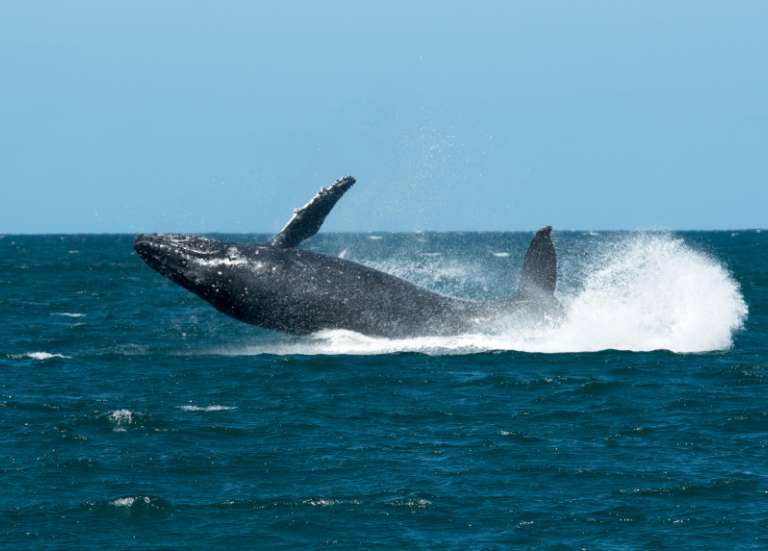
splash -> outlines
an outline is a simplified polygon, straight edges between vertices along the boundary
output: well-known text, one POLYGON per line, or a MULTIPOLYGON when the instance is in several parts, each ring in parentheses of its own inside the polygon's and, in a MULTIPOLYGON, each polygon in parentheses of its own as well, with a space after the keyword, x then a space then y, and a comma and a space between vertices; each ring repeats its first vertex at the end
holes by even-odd
MULTIPOLYGON (((664 235, 640 235, 601 245, 578 270, 583 279, 559 295, 566 312, 564 320, 557 324, 526 323, 519 319, 502 320, 488 327, 486 332, 446 337, 420 337, 401 339, 370 337, 344 330, 322 331, 302 339, 224 352, 228 354, 344 354, 365 355, 410 352, 433 354, 458 354, 500 350, 548 353, 587 352, 611 349, 629 351, 667 350, 679 353, 693 353, 729 349, 734 332, 741 328, 748 312, 738 284, 725 267, 712 257, 689 247, 680 239, 664 235)), ((458 265, 450 264, 449 270, 454 276, 458 265)), ((405 276, 400 269, 390 270, 398 275, 405 276)))
POLYGON ((116 499, 110 502, 110 505, 117 507, 132 507, 135 503, 140 502, 147 504, 151 502, 150 498, 146 496, 130 496, 116 499))
POLYGON ((597 269, 588 274, 582 290, 565 302, 568 314, 566 322, 555 330, 552 341, 542 344, 542 351, 589 351, 607 349, 642 351, 664 349, 676 352, 703 352, 731 348, 733 332, 741 328, 748 312, 738 284, 721 264, 711 257, 688 247, 682 240, 664 236, 640 236, 609 248, 600 255, 597 269))
POLYGON ((356 259, 357 261, 377 270, 394 275, 418 285, 449 296, 462 297, 482 298, 493 284, 493 277, 485 270, 483 264, 464 262, 459 259, 442 256, 439 252, 418 253, 418 258, 392 258, 384 260, 356 259))
POLYGON ((110 412, 107 418, 114 428, 113 429, 114 432, 126 432, 126 426, 133 424, 135 413, 127 409, 120 409, 110 412))

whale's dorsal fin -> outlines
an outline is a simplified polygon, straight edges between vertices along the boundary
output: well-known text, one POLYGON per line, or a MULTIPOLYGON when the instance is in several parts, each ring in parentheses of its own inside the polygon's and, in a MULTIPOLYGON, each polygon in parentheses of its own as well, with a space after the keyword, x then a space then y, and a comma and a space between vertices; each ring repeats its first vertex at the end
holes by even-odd
POLYGON ((519 292, 525 296, 546 295, 550 296, 554 294, 557 276, 557 265, 556 252, 551 239, 552 226, 546 226, 538 231, 534 237, 525 256, 519 286, 519 292))
POLYGON ((290 248, 298 246, 301 242, 316 234, 322 225, 325 219, 337 202, 350 187, 355 183, 355 179, 349 175, 338 180, 329 186, 322 188, 305 206, 294 210, 294 214, 285 226, 272 240, 271 245, 278 248, 290 248))

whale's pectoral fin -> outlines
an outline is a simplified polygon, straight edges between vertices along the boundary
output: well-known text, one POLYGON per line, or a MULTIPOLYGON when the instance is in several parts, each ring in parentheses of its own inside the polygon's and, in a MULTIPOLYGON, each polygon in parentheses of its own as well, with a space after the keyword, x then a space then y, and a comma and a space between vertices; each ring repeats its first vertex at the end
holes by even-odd
POLYGON ((272 240, 271 244, 278 248, 290 248, 298 246, 301 242, 315 235, 319 230, 325 219, 337 202, 350 187, 355 183, 355 179, 349 175, 338 180, 330 186, 322 188, 305 206, 295 210, 293 215, 285 226, 272 240))
POLYGON ((546 226, 538 231, 534 237, 525 256, 519 286, 519 293, 524 296, 546 296, 550 297, 554 294, 557 276, 557 265, 556 252, 551 239, 552 226, 546 226))

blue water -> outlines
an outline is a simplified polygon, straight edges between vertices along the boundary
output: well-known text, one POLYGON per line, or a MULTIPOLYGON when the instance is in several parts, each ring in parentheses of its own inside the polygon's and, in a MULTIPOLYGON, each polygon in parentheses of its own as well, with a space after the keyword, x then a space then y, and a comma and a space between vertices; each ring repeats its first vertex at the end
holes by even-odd
MULTIPOLYGON (((300 338, 267 332, 231 320, 147 268, 132 251, 130 236, 3 236, 0 245, 0 549, 91 549, 382 548, 499 549, 512 545, 544 549, 767 548, 768 529, 768 232, 681 233, 677 234, 559 233, 554 236, 561 259, 558 294, 569 316, 560 327, 491 326, 484 334, 450 338, 376 339, 336 330, 300 338)), ((320 235, 307 246, 383 269, 442 292, 473 298, 511 294, 530 234, 466 234, 320 235)))

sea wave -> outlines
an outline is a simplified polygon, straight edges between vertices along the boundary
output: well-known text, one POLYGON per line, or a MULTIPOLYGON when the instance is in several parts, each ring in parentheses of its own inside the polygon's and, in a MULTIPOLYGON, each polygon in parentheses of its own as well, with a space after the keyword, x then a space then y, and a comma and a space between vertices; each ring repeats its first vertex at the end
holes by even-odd
POLYGON ((50 315, 65 317, 74 318, 78 318, 85 317, 85 314, 80 313, 76 312, 55 312, 50 315))
POLYGON ((71 357, 61 354, 57 353, 53 353, 42 351, 38 351, 36 352, 26 352, 28 353, 9 355, 13 359, 31 359, 39 361, 44 361, 54 359, 67 359, 71 357))

